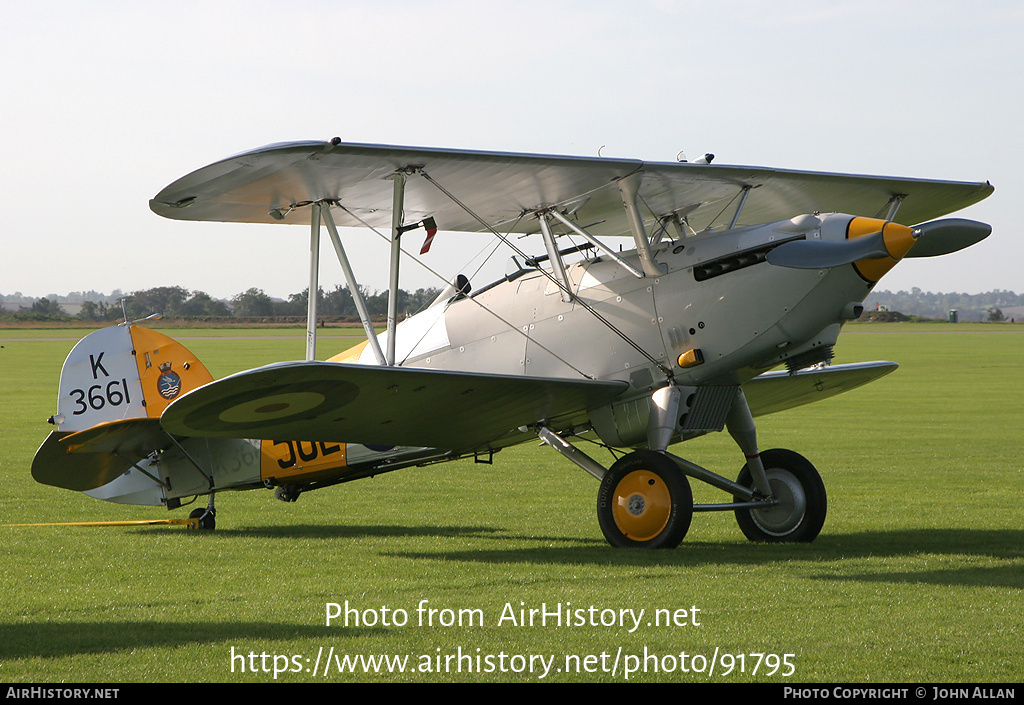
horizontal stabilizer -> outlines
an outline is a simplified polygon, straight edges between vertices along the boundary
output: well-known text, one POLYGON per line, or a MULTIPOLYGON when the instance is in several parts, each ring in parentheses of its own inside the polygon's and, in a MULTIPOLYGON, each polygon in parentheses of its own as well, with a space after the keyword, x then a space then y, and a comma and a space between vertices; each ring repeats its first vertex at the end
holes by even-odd
POLYGON ((166 449, 172 445, 170 437, 161 428, 159 419, 129 419, 99 424, 89 429, 69 434, 60 440, 67 453, 115 453, 133 461, 147 456, 152 452, 166 449))
POLYGON ((286 362, 242 372, 197 389, 172 403, 160 418, 164 429, 177 435, 269 439, 279 441, 343 441, 353 443, 426 447, 463 451, 486 447, 519 427, 542 421, 586 419, 586 410, 611 401, 629 386, 625 382, 499 375, 413 368, 341 364, 326 362, 286 362))
POLYGON ((764 373, 741 386, 754 416, 770 414, 828 398, 864 385, 893 371, 899 366, 896 362, 878 361, 804 369, 792 375, 785 371, 764 373))
POLYGON ((48 436, 34 456, 31 468, 33 478, 39 483, 82 492, 101 487, 114 480, 131 467, 131 463, 108 453, 71 454, 62 440, 73 434, 53 430, 48 436))

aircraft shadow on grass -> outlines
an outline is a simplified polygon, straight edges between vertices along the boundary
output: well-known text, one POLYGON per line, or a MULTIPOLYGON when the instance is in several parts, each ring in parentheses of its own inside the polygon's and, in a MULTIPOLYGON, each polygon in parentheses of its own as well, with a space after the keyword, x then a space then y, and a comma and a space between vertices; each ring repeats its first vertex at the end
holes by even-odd
MULTIPOLYGON (((518 535, 496 526, 324 525, 285 525, 220 530, 214 535, 198 535, 205 540, 240 538, 349 540, 376 537, 397 539, 419 537, 497 540, 508 543, 531 544, 542 543, 553 544, 545 546, 491 550, 475 546, 471 549, 452 551, 443 545, 433 552, 385 551, 383 555, 412 559, 499 563, 576 564, 580 563, 695 566, 714 565, 754 565, 783 560, 795 560, 835 564, 851 559, 957 555, 1015 561, 1024 560, 1024 530, 974 529, 925 529, 839 533, 820 536, 815 543, 742 543, 693 540, 684 551, 637 551, 609 552, 606 543, 597 537, 518 535)), ((1016 561, 1005 570, 974 567, 969 569, 915 573, 875 573, 847 579, 1024 588, 1024 568, 1016 561)), ((132 532, 140 537, 165 535, 165 529, 145 528, 132 532)))
POLYGON ((819 536, 814 544, 739 544, 728 542, 691 541, 685 551, 641 551, 609 552, 598 538, 569 540, 534 536, 501 536, 502 540, 527 542, 558 541, 558 545, 522 549, 419 552, 394 551, 387 554, 394 557, 483 563, 594 564, 649 565, 699 567, 711 565, 754 565, 791 560, 839 566, 851 559, 905 557, 909 559, 929 555, 954 555, 1010 561, 1006 566, 992 567, 971 566, 946 570, 865 572, 853 575, 817 574, 809 577, 822 580, 835 579, 886 582, 923 583, 945 585, 1024 588, 1024 530, 919 529, 910 531, 871 531, 819 536))
MULTIPOLYGON (((103 654, 162 647, 179 648, 184 644, 227 643, 250 644, 287 638, 315 638, 379 634, 388 631, 382 628, 344 628, 265 622, 220 623, 106 620, 93 622, 73 621, 34 622, 0 625, 0 660, 64 657, 77 654, 103 654)), ((241 646, 235 650, 248 655, 249 650, 241 646)))
MULTIPOLYGON (((507 536, 501 528, 481 526, 426 526, 390 525, 348 525, 340 526, 300 524, 230 529, 226 528, 218 529, 215 536, 200 535, 202 540, 214 540, 231 538, 298 539, 355 539, 375 537, 451 537, 461 537, 472 538, 507 536)), ((163 528, 155 529, 147 527, 133 532, 138 536, 151 536, 156 537, 167 534, 163 528)))

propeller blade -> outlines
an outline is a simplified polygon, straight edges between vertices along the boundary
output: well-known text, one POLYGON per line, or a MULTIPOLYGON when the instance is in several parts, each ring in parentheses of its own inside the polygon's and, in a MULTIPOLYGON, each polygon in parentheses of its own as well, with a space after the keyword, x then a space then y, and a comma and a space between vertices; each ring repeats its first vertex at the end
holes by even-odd
POLYGON ((947 254, 961 250, 985 239, 991 232, 991 226, 977 221, 956 218, 928 222, 915 227, 916 242, 905 257, 929 257, 947 254))
POLYGON ((767 253, 766 258, 769 263, 778 266, 806 269, 819 269, 837 267, 864 259, 890 256, 884 244, 883 233, 880 231, 852 239, 836 242, 826 242, 814 240, 797 240, 783 244, 767 253))

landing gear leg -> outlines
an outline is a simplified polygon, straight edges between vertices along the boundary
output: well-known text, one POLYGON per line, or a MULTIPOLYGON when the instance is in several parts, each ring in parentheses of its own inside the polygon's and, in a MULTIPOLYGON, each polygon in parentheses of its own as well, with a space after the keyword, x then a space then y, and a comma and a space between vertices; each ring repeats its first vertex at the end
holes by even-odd
POLYGON ((211 492, 209 495, 208 506, 204 509, 195 509, 190 513, 189 518, 194 521, 189 522, 188 527, 197 529, 208 530, 215 530, 215 514, 214 499, 215 495, 211 492))
POLYGON ((598 500, 598 519, 603 533, 610 544, 616 547, 675 548, 685 536, 692 520, 693 498, 689 482, 679 465, 665 454, 677 423, 681 392, 676 386, 668 386, 655 391, 651 399, 651 414, 648 424, 648 451, 634 451, 615 462, 602 479, 598 500))
MULTIPOLYGON (((743 452, 747 460, 738 477, 737 484, 753 489, 755 497, 771 499, 773 504, 767 507, 734 509, 737 522, 746 537, 751 541, 772 542, 809 542, 814 540, 823 526, 827 510, 827 500, 824 485, 818 472, 806 458, 790 450, 778 449, 759 452, 753 419, 742 390, 738 390, 736 399, 727 419, 728 430, 743 452)), ((735 502, 742 502, 744 498, 736 497, 735 502)))
POLYGON ((767 480, 758 448, 756 429, 750 409, 742 389, 738 387, 735 399, 726 420, 726 425, 730 434, 745 455, 755 490, 764 497, 771 496, 771 488, 767 480))

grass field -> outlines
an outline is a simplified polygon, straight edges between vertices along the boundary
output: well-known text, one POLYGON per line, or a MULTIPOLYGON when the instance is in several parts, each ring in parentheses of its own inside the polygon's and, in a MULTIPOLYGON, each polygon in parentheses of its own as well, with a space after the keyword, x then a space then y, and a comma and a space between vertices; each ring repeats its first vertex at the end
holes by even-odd
MULTIPOLYGON (((762 448, 789 447, 805 455, 820 469, 830 496, 829 516, 813 545, 753 545, 744 540, 731 514, 698 514, 681 547, 667 552, 622 551, 606 546, 595 517, 597 483, 549 449, 530 444, 498 453, 493 466, 462 462, 401 471, 308 494, 288 505, 262 490, 219 495, 216 532, 190 532, 178 527, 0 527, 3 558, 0 576, 0 682, 255 682, 276 681, 623 681, 630 666, 632 682, 1020 682, 1024 660, 1024 536, 1019 448, 1024 420, 1024 326, 851 325, 839 340, 836 363, 889 358, 902 364, 897 372, 850 394, 758 420, 762 448), (321 674, 331 648, 335 657, 408 656, 404 670, 321 674), (583 609, 586 625, 519 625, 519 609, 583 609), (359 618, 325 624, 327 604, 347 602, 359 618), (638 627, 623 610, 645 611, 638 627)), ((0 463, 2 521, 14 523, 183 517, 186 513, 106 503, 34 482, 28 470, 33 453, 50 429, 61 363, 83 331, 23 330, 0 330, 0 463)), ((303 356, 303 331, 174 331, 219 377, 250 366, 303 356)), ((741 457, 726 433, 676 446, 673 451, 730 477, 739 471, 741 457)), ((337 337, 321 343, 321 358, 359 340, 337 337)), ((722 501, 723 494, 694 483, 696 501, 722 501)))

